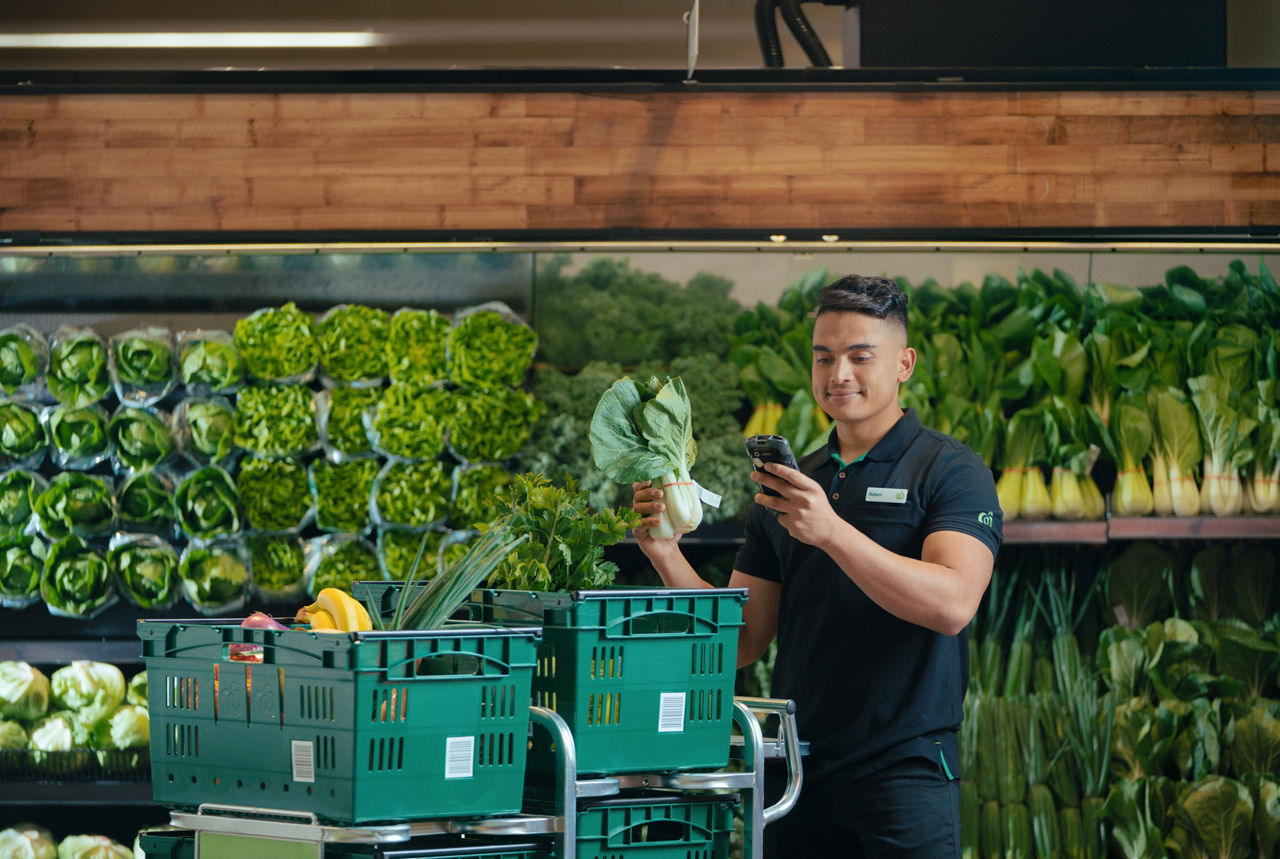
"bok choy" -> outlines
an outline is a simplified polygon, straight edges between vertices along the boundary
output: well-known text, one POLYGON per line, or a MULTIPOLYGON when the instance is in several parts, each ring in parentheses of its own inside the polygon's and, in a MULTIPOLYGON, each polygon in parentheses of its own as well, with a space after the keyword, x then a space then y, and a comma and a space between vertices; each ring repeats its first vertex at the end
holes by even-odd
POLYGON ((1111 417, 1111 430, 1119 454, 1118 471, 1112 497, 1112 510, 1118 516, 1146 516, 1154 510, 1154 498, 1144 465, 1144 460, 1151 448, 1154 434, 1151 418, 1143 398, 1136 394, 1125 394, 1115 400, 1111 417))
POLYGON ((1252 451, 1245 442, 1256 427, 1256 422, 1242 410, 1239 394, 1225 378, 1203 375, 1186 380, 1199 417, 1205 445, 1203 486, 1200 505, 1216 516, 1233 516, 1242 513, 1244 500, 1239 471, 1252 458, 1252 451))
POLYGON ((1154 389, 1147 395, 1154 433, 1152 452, 1152 473, 1154 510, 1158 515, 1197 516, 1200 511, 1200 496, 1196 481, 1195 470, 1202 456, 1199 427, 1191 403, 1181 391, 1170 387, 1154 389))

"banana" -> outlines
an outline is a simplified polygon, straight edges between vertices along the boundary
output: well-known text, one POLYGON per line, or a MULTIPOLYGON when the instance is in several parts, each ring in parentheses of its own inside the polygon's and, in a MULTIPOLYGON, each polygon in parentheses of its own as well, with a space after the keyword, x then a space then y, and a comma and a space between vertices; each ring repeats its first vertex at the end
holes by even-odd
POLYGON ((315 630, 330 630, 342 632, 372 630, 372 622, 363 605, 341 589, 329 587, 323 589, 317 594, 315 602, 303 608, 300 612, 315 630))
POLYGON ((313 631, 320 632, 341 632, 336 623, 334 616, 326 610, 315 610, 307 613, 307 617, 313 631))
POLYGON ((371 618, 365 606, 358 600, 352 599, 359 617, 358 631, 367 631, 372 630, 373 626, 371 618))

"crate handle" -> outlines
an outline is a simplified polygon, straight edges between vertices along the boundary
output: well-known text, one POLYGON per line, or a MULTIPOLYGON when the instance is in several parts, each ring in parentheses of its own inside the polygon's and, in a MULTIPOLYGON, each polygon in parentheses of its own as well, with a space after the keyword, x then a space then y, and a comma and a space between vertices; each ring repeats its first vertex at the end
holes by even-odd
POLYGON ((510 664, 494 657, 480 652, 457 650, 420 656, 412 654, 405 659, 387 664, 386 675, 388 679, 411 681, 431 681, 466 676, 480 676, 491 677, 504 676, 510 673, 510 664), (491 664, 498 670, 492 671, 487 670, 491 664))
POLYGON ((719 631, 719 625, 693 613, 667 610, 634 613, 610 622, 604 630, 605 637, 622 638, 653 638, 668 637, 679 634, 692 634, 715 633, 719 631))
POLYGON ((653 819, 639 821, 611 830, 606 843, 611 848, 642 844, 654 845, 663 844, 689 844, 693 842, 695 834, 702 836, 702 840, 710 841, 712 834, 709 829, 689 821, 669 819, 653 819))

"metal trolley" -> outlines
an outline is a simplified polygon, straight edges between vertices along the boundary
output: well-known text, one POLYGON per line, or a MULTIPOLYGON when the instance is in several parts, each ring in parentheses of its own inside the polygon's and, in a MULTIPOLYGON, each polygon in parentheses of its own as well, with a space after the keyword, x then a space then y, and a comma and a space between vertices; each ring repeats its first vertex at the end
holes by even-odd
POLYGON ((742 768, 705 772, 660 772, 579 779, 573 735, 565 721, 553 710, 539 706, 530 706, 532 730, 544 732, 557 751, 553 808, 548 814, 522 814, 484 818, 440 819, 371 825, 339 826, 320 823, 313 813, 205 803, 195 811, 171 811, 171 824, 194 832, 197 859, 256 859, 260 856, 275 859, 321 859, 326 844, 390 844, 430 835, 533 837, 551 844, 558 859, 575 859, 577 852, 577 802, 619 795, 624 789, 647 788, 740 793, 743 818, 744 859, 762 859, 764 826, 791 811, 797 800, 803 783, 802 757, 806 747, 797 736, 794 702, 787 700, 735 697, 732 717, 742 734, 731 738, 733 757, 742 761, 742 768), (764 768, 766 758, 783 758, 788 779, 783 794, 773 806, 764 806, 764 768), (778 717, 777 737, 765 738, 758 715, 778 717))

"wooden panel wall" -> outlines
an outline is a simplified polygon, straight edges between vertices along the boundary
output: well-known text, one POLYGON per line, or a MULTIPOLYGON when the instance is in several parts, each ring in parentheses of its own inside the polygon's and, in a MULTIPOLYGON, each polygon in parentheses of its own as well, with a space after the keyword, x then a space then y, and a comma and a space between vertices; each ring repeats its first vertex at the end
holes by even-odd
POLYGON ((735 229, 1212 227, 1280 224, 1280 92, 999 93, 314 94, 78 95, 0 97, 0 230, 85 231, 182 230, 459 230, 735 229))

